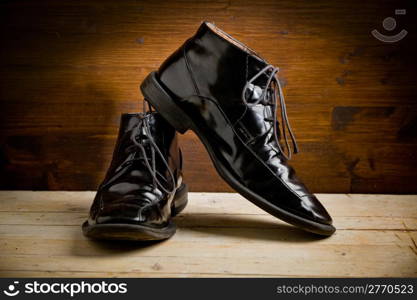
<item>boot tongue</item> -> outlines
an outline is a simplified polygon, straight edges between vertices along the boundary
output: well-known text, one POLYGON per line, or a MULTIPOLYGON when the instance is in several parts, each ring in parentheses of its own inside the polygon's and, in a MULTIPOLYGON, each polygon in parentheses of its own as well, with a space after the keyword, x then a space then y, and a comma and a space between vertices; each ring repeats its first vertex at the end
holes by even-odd
MULTIPOLYGON (((268 143, 273 142, 273 123, 266 120, 273 120, 273 111, 272 106, 268 105, 269 95, 267 95, 264 101, 259 102, 259 104, 246 107, 246 112, 241 121, 250 135, 255 139, 252 139, 258 141, 262 138, 262 143, 268 143)), ((255 85, 253 85, 248 88, 247 95, 248 103, 254 103, 261 98, 262 92, 262 88, 255 85)))
POLYGON ((172 139, 175 134, 175 129, 167 123, 163 117, 158 113, 154 112, 150 113, 122 114, 121 129, 131 138, 131 134, 135 134, 135 127, 140 127, 140 132, 136 132, 136 134, 139 133, 141 137, 145 137, 150 134, 153 139, 157 145, 161 150, 165 148, 164 141, 168 141, 172 139), (148 132, 145 131, 144 122, 147 122, 148 132))
MULTIPOLYGON (((272 91, 268 88, 265 92, 266 94, 264 98, 263 97, 266 79, 261 77, 255 80, 254 84, 249 84, 245 94, 246 100, 249 105, 244 116, 241 121, 252 137, 255 143, 270 144, 275 147, 277 141, 275 141, 273 130, 274 113, 273 108, 270 104, 272 91), (259 103, 255 105, 251 105, 249 104, 259 103)), ((277 124, 277 125, 279 129, 279 124, 277 124)))
POLYGON ((154 114, 134 113, 128 113, 126 114, 122 114, 121 121, 118 145, 117 150, 118 154, 117 155, 118 159, 115 165, 114 165, 116 173, 125 167, 125 163, 141 156, 140 151, 136 151, 137 146, 133 143, 134 138, 137 142, 142 144, 148 150, 147 136, 150 134, 152 138, 156 141, 159 147, 163 150, 163 146, 160 141, 164 140, 159 136, 164 133, 159 123, 153 115, 154 114), (147 133, 145 129, 144 122, 147 122, 149 130, 147 133))
POLYGON ((121 115, 120 130, 123 132, 130 132, 140 121, 143 117, 143 114, 141 113, 125 113, 121 115))
POLYGON ((133 141, 135 140, 144 146, 147 152, 150 148, 150 138, 154 141, 158 148, 165 154, 164 143, 163 143, 164 139, 163 135, 167 133, 164 127, 164 121, 159 114, 155 113, 147 113, 145 114, 140 114, 139 121, 136 126, 132 129, 131 136, 131 140, 133 141))
POLYGON ((269 104, 271 96, 269 90, 268 90, 264 92, 264 90, 261 86, 257 85, 250 83, 252 84, 249 84, 245 94, 245 98, 247 102, 247 103, 251 104, 252 103, 258 103, 266 106, 267 105, 269 104), (266 93, 265 97, 263 99, 263 93, 266 93))

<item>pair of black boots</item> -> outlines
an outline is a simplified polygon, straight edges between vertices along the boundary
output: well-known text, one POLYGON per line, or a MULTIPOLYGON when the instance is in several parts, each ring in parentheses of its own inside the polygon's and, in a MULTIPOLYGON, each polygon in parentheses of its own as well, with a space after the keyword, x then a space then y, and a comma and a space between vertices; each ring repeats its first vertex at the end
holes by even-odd
POLYGON ((140 87, 147 102, 156 110, 141 114, 123 114, 116 148, 111 165, 103 182, 100 186, 91 209, 89 218, 83 225, 84 234, 89 237, 101 239, 156 240, 169 238, 174 234, 176 228, 171 218, 184 208, 187 202, 187 187, 182 181, 182 156, 177 144, 176 131, 183 133, 190 129, 194 131, 206 148, 218 173, 231 187, 247 199, 274 216, 303 229, 321 235, 330 235, 335 231, 331 218, 324 207, 296 176, 294 170, 286 163, 291 155, 290 138, 296 153, 297 145, 288 120, 282 89, 277 77, 278 69, 268 63, 252 50, 210 23, 204 22, 195 35, 189 39, 161 65, 158 71, 150 73, 140 87), (280 112, 282 131, 277 119, 280 112))

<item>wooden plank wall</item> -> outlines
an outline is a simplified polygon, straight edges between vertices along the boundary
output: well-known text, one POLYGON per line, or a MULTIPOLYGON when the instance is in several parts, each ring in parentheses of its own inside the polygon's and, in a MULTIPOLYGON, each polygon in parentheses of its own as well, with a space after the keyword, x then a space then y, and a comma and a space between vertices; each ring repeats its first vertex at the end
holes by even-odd
MULTIPOLYGON (((417 193, 417 113, 416 14, 411 1, 277 1, 273 0, 147 1, 62 1, 44 0, 40 1, 2 1, 0 5, 1 42, 0 49, 0 123, 0 189, 80 190, 96 188, 108 165, 117 132, 120 113, 138 111, 142 105, 138 86, 147 73, 157 68, 162 61, 196 30, 202 20, 209 20, 262 54, 268 61, 281 68, 280 76, 284 83, 289 116, 302 151, 292 160, 297 171, 314 192, 362 193, 417 193), (369 34, 373 28, 387 34, 382 27, 382 19, 393 16, 397 21, 396 34, 403 28, 409 32, 406 38, 394 44, 380 42, 369 34), (406 16, 396 16, 393 11, 398 8, 408 9, 406 16)), ((193 191, 231 191, 216 174, 202 146, 192 132, 180 137, 185 159, 185 176, 193 191)))

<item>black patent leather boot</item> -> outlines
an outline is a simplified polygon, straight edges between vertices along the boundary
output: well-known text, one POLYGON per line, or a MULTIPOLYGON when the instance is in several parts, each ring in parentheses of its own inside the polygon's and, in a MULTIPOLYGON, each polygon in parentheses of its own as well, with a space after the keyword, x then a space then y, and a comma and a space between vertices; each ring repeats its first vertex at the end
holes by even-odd
POLYGON ((330 235, 335 231, 331 218, 326 210, 318 200, 296 176, 293 168, 286 163, 291 153, 289 138, 291 138, 296 153, 297 147, 287 116, 283 94, 277 77, 278 69, 267 62, 252 50, 228 35, 210 23, 204 22, 195 35, 188 40, 162 64, 158 71, 150 73, 142 84, 141 89, 147 101, 173 126, 182 134, 190 128, 203 142, 219 174, 229 185, 246 198, 269 213, 285 221, 308 231, 322 235, 330 235), (282 130, 277 120, 277 112, 280 112, 282 130), (281 143, 281 135, 284 139, 285 143, 281 143))
POLYGON ((98 239, 135 240, 160 240, 169 238, 175 233, 176 227, 171 218, 182 210, 187 205, 187 187, 182 181, 182 162, 181 153, 178 147, 175 129, 171 126, 157 113, 149 113, 145 114, 122 114, 118 137, 111 164, 91 206, 89 219, 82 225, 83 233, 88 237, 98 239))

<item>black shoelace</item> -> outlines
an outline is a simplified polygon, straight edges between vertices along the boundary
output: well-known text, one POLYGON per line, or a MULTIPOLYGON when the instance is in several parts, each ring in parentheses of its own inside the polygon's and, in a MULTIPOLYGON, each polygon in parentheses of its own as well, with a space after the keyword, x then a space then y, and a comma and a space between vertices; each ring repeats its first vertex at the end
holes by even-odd
POLYGON ((246 84, 242 92, 242 99, 245 104, 249 106, 253 106, 259 104, 268 105, 273 107, 273 119, 265 118, 265 121, 273 122, 274 126, 273 125, 274 136, 279 150, 286 159, 291 159, 292 152, 295 154, 299 152, 298 146, 288 119, 285 102, 281 85, 277 76, 280 69, 271 65, 267 65, 267 66, 254 75, 246 84), (255 102, 248 102, 246 95, 247 90, 254 87, 253 82, 263 74, 267 76, 268 79, 260 97, 255 102), (281 112, 282 128, 283 136, 285 141, 285 145, 288 151, 288 156, 286 155, 281 146, 279 140, 279 132, 277 116, 278 108, 277 100, 279 97, 279 104, 281 112), (288 141, 287 130, 293 143, 293 151, 292 151, 288 141), (272 91, 271 96, 267 101, 267 94, 271 87, 272 91))

